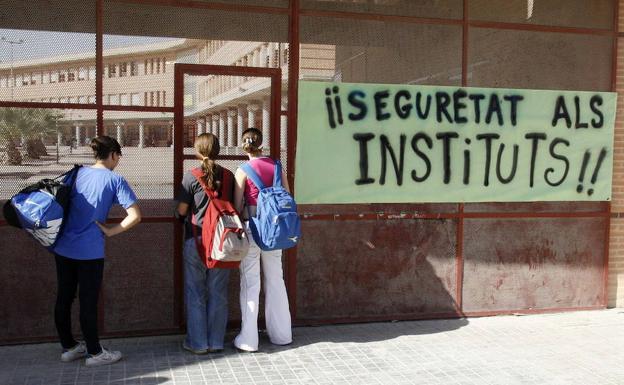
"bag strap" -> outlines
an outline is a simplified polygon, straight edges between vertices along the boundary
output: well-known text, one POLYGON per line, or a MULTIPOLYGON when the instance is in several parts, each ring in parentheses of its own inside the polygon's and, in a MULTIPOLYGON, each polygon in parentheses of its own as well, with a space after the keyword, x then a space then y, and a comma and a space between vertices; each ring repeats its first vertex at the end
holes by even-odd
POLYGON ((274 177, 273 182, 273 186, 282 186, 283 188, 282 179, 282 167, 281 162, 279 159, 275 159, 277 160, 274 160, 275 164, 274 177))
POLYGON ((83 166, 78 164, 74 164, 73 168, 53 179, 56 180, 65 177, 63 181, 64 182, 66 182, 71 179, 71 184, 72 188, 74 186, 78 171, 83 166))
POLYGON ((231 185, 231 179, 229 178, 229 174, 223 170, 222 174, 223 178, 220 191, 218 192, 209 188, 203 179, 204 173, 200 168, 194 168, 191 172, 207 195, 212 199, 216 199, 224 195, 223 192, 228 190, 224 189, 225 185, 227 184, 231 185), (227 179, 230 179, 228 182, 227 179))
POLYGON ((262 190, 266 188, 262 182, 261 178, 251 166, 248 161, 240 166, 241 169, 245 172, 247 176, 254 184, 259 190, 262 190))
MULTIPOLYGON (((203 179, 203 171, 199 168, 194 168, 191 172, 203 189, 206 194, 210 197, 210 204, 220 196, 226 199, 231 199, 231 194, 225 194, 229 191, 230 193, 233 182, 232 174, 222 167, 222 177, 220 193, 219 194, 215 191, 208 188, 208 187, 203 179)), ((210 257, 206 252, 202 244, 207 241, 203 239, 200 242, 197 232, 197 221, 195 215, 192 213, 191 222, 191 226, 196 247, 198 254, 205 263, 210 257)))

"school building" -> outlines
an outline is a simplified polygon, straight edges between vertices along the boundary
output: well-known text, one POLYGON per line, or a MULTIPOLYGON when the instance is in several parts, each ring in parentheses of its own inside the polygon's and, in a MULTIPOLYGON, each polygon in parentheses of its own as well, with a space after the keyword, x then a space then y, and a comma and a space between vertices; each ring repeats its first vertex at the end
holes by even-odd
MULTIPOLYGON (((103 133, 117 138, 124 148, 119 170, 137 191, 145 220, 132 231, 108 240, 100 319, 102 336, 148 335, 183 332, 185 319, 182 291, 182 227, 173 219, 174 193, 184 172, 195 165, 192 144, 196 135, 207 131, 219 135, 223 165, 233 169, 245 159, 237 143, 243 129, 254 126, 263 130, 267 154, 283 159, 292 187, 299 175, 295 166, 297 142, 298 104, 309 95, 298 92, 301 81, 618 92, 624 90, 624 0, 424 0, 205 0, 197 1, 90 0, 4 1, 0 5, 0 205, 23 187, 43 177, 56 176, 75 162, 89 162, 87 140, 103 133), (37 132, 28 121, 13 125, 2 120, 2 108, 24 112, 44 110, 59 114, 52 124, 37 132), (37 159, 29 157, 24 142, 35 137, 45 144, 48 154, 37 159), (14 145, 23 159, 14 163, 7 154, 14 145)), ((415 194, 414 202, 300 205, 303 236, 299 247, 283 252, 285 276, 294 324, 307 324, 483 316, 517 313, 554 312, 624 306, 624 129, 621 98, 616 116, 611 201, 421 203, 415 194)), ((53 318, 56 277, 53 257, 21 231, 7 226, 0 213, 0 344, 56 340, 53 318)), ((237 272, 229 285, 232 328, 239 321, 237 272)), ((112 221, 124 214, 113 210, 112 221)))

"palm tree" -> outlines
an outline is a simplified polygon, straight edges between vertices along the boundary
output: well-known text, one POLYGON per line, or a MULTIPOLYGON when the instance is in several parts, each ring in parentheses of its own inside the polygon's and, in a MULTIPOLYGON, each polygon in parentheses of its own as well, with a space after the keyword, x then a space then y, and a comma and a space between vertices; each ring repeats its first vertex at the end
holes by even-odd
POLYGON ((41 156, 47 154, 42 138, 56 131, 56 122, 63 117, 63 114, 54 109, 36 108, 32 109, 22 108, 0 108, 0 145, 3 145, 7 154, 5 162, 14 165, 18 165, 22 163, 22 157, 16 147, 16 142, 19 141, 25 148, 27 156, 32 159, 37 159, 41 156))

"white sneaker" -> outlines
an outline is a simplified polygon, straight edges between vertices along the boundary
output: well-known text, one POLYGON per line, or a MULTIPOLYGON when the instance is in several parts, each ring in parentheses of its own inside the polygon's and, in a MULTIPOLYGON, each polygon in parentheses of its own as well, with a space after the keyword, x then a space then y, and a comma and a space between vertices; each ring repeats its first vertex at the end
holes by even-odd
POLYGON ((112 364, 118 361, 123 357, 121 352, 117 351, 110 351, 102 348, 102 352, 94 356, 88 357, 85 362, 86 366, 96 366, 107 365, 112 364))
POLYGON ((87 350, 85 342, 80 341, 77 345, 72 348, 65 351, 61 354, 61 362, 70 362, 80 358, 87 356, 87 350))

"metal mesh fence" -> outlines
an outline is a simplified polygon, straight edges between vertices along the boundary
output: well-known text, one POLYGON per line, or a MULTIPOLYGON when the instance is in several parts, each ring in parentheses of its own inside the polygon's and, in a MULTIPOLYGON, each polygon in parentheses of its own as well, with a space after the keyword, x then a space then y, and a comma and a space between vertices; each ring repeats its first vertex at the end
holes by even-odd
POLYGON ((462 30, 461 26, 449 25, 436 25, 319 17, 306 17, 301 17, 300 77, 305 80, 320 80, 342 82, 358 82, 412 84, 451 85, 461 85, 461 60, 462 30))
POLYGON ((417 1, 409 0, 375 1, 349 0, 301 0, 301 8, 328 11, 335 11, 367 13, 435 18, 451 18, 458 19, 462 17, 463 9, 463 0, 421 0, 417 1))
POLYGON ((85 147, 85 138, 95 135, 95 111, 84 110, 37 109, 29 108, 0 108, 0 200, 5 200, 23 188, 43 178, 55 177, 70 169, 73 164, 80 163, 92 162, 92 154, 90 148, 85 147))
MULTIPOLYGON (((104 126, 106 134, 117 139, 122 146, 123 157, 115 171, 124 176, 130 184, 140 200, 152 200, 154 204, 170 205, 165 201, 173 199, 173 135, 173 114, 156 112, 134 112, 104 111, 104 126)), ((149 210, 143 215, 157 215, 162 213, 151 205, 149 210)), ((171 211, 167 211, 167 215, 171 215, 171 211)))
POLYGON ((95 104, 95 34, 66 32, 54 32, 42 30, 20 30, 2 28, 0 32, 0 101, 27 102, 95 104))

